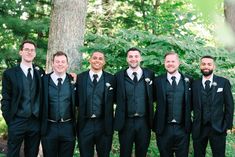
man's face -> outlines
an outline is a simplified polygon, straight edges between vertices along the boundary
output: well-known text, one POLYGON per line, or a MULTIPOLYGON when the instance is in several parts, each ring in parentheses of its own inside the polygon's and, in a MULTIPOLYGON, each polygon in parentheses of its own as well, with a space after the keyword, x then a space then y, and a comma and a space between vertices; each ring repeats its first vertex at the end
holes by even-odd
POLYGON ((90 59, 89 60, 90 66, 91 64, 91 69, 94 71, 98 71, 102 70, 104 65, 105 65, 105 58, 103 53, 99 52, 94 52, 90 59))
POLYGON ((62 75, 62 74, 66 73, 66 72, 68 68, 68 64, 66 56, 62 55, 58 56, 55 56, 53 61, 52 64, 53 71, 57 74, 62 75))
POLYGON ((216 68, 215 67, 213 59, 209 58, 203 58, 202 60, 201 58, 200 67, 201 73, 205 76, 209 76, 214 72, 212 71, 216 68))
POLYGON ((176 72, 176 70, 177 72, 180 64, 178 56, 175 54, 170 54, 166 56, 164 61, 165 69, 166 69, 168 73, 172 74, 176 72))
POLYGON ((25 43, 22 50, 19 51, 19 53, 21 57, 23 62, 31 63, 34 59, 36 55, 36 50, 34 45, 30 43, 25 43))
POLYGON ((140 62, 142 61, 142 58, 139 51, 129 51, 127 55, 127 62, 129 67, 133 69, 135 69, 140 66, 140 62))

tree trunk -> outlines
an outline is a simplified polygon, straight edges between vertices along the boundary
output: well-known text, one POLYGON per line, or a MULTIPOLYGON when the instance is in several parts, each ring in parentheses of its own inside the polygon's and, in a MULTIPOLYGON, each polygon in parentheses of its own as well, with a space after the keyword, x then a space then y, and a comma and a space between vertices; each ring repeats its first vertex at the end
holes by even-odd
POLYGON ((47 63, 46 68, 47 72, 51 71, 51 63, 52 55, 58 51, 62 51, 66 53, 68 55, 69 63, 70 66, 69 71, 76 72, 80 69, 81 66, 82 54, 79 50, 79 49, 83 44, 84 40, 85 26, 85 21, 87 9, 87 0, 53 0, 52 3, 51 21, 50 26, 48 46, 47 57, 47 63))
MULTIPOLYGON (((224 0, 224 10, 225 18, 228 23, 231 27, 232 31, 233 29, 234 35, 235 33, 235 1, 233 0, 224 0)), ((235 49, 235 42, 233 46, 234 47, 231 47, 227 48, 231 51, 234 51, 235 49)))

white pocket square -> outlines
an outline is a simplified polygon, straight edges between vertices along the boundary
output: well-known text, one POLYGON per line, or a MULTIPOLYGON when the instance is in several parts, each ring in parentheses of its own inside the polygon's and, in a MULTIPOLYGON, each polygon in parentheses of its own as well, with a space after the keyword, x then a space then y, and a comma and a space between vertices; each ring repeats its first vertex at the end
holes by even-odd
POLYGON ((223 88, 219 88, 218 87, 217 92, 222 92, 223 90, 223 88))

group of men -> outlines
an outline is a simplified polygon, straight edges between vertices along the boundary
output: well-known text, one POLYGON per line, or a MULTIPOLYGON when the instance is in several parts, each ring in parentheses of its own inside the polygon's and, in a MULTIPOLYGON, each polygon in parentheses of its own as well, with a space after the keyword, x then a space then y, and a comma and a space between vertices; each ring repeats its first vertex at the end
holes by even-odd
POLYGON ((104 71, 105 59, 104 53, 100 51, 93 52, 89 59, 90 69, 76 76, 72 76, 67 73, 68 66, 68 58, 65 52, 57 51, 52 58, 52 72, 48 74, 33 64, 36 53, 36 43, 26 40, 20 46, 21 63, 17 66, 9 69, 3 73, 2 84, 2 96, 1 107, 3 116, 8 126, 8 157, 18 157, 23 140, 25 157, 37 157, 41 140, 44 157, 72 157, 77 136, 79 149, 81 157, 93 157, 95 149, 99 157, 109 157, 111 149, 114 129, 118 132, 120 147, 120 157, 131 157, 134 144, 136 157, 146 157, 151 137, 151 130, 155 131, 157 144, 161 157, 187 157, 189 152, 190 133, 192 132, 194 152, 194 157, 204 157, 209 140, 214 157, 221 157, 225 156, 226 131, 232 128, 233 122, 234 103, 229 80, 213 74, 215 67, 215 59, 211 56, 203 56, 200 61, 200 66, 202 77, 194 82, 191 77, 179 72, 180 63, 178 54, 172 51, 165 54, 164 61, 166 73, 156 77, 154 72, 140 66, 142 59, 140 50, 136 48, 130 48, 127 52, 127 59, 128 67, 113 75, 104 71))

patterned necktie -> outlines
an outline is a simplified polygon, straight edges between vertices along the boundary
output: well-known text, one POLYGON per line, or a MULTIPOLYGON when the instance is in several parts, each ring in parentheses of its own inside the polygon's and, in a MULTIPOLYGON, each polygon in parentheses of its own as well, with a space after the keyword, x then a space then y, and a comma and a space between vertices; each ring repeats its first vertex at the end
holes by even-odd
POLYGON ((98 75, 97 74, 93 74, 93 83, 96 87, 98 75))
POLYGON ((176 77, 174 76, 171 77, 172 81, 172 87, 175 88, 176 86, 176 77))
POLYGON ((32 82, 33 78, 32 80, 31 69, 32 68, 28 68, 27 78, 29 82, 29 83, 31 87, 32 82))
POLYGON ((138 82, 137 76, 137 72, 133 72, 132 74, 134 75, 133 82, 136 83, 138 82))

